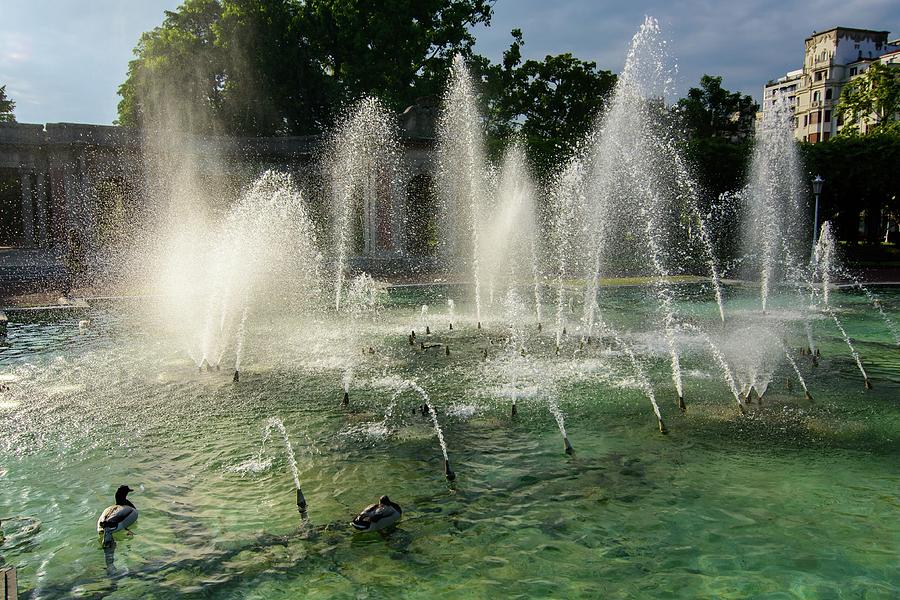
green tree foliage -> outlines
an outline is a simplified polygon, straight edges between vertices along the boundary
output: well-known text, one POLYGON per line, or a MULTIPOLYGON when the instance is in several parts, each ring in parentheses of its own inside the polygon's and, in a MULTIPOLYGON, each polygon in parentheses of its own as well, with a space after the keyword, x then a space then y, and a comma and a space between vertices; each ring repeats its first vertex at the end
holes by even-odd
POLYGON ((845 123, 840 133, 846 136, 859 134, 859 121, 863 119, 870 121, 867 132, 876 133, 888 129, 900 133, 900 123, 896 120, 900 111, 900 67, 878 63, 873 63, 862 76, 854 79, 843 88, 836 111, 845 123))
POLYGON ((15 102, 8 98, 6 94, 6 86, 0 86, 0 123, 11 123, 16 121, 14 114, 15 102))
POLYGON ((364 94, 376 95, 397 111, 420 97, 439 93, 452 55, 459 52, 470 57, 474 43, 471 26, 490 22, 492 0, 226 0, 187 0, 175 11, 167 11, 163 24, 142 36, 129 67, 128 77, 119 90, 120 97, 118 124, 144 126, 150 119, 175 119, 175 125, 197 131, 214 131, 217 124, 230 134, 246 135, 304 134, 323 130, 343 104, 364 94))
POLYGON ((597 116, 615 85, 616 76, 609 71, 598 69, 596 63, 577 59, 570 54, 548 55, 542 60, 522 60, 522 49, 524 43, 522 30, 512 29, 513 42, 504 53, 500 64, 492 64, 484 57, 474 56, 471 67, 481 81, 486 124, 495 149, 499 149, 514 135, 520 135, 525 141, 532 161, 540 170, 547 170, 560 163, 592 129, 597 116))
POLYGON ((820 173, 825 179, 821 197, 822 220, 832 219, 837 223, 839 238, 846 240, 857 240, 861 214, 865 212, 869 232, 868 241, 875 243, 883 237, 883 217, 892 215, 895 220, 900 216, 900 181, 896 176, 896 167, 900 162, 900 134, 887 130, 864 136, 837 136, 823 143, 801 145, 808 170, 808 180, 820 173))
POLYGON ((717 137, 731 139, 737 139, 749 136, 753 131, 755 115, 759 108, 750 95, 742 95, 738 92, 732 92, 722 87, 722 77, 718 76, 702 75, 700 82, 700 88, 690 88, 686 97, 679 100, 675 107, 676 112, 682 120, 684 126, 692 137, 707 138, 717 137))

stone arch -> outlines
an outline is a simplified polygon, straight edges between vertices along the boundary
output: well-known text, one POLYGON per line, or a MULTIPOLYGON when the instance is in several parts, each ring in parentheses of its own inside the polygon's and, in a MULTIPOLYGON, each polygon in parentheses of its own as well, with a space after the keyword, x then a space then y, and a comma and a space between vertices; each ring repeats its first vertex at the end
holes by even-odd
POLYGON ((406 246, 408 256, 432 256, 436 254, 438 239, 438 210, 435 186, 432 176, 425 172, 421 172, 412 178, 407 185, 406 246))
POLYGON ((97 240, 100 247, 105 247, 116 244, 130 229, 134 224, 134 216, 132 195, 129 183, 124 177, 110 176, 102 179, 95 183, 97 240))
POLYGON ((22 219, 22 188, 19 170, 10 168, 0 168, 0 246, 18 246, 23 244, 25 235, 22 219))

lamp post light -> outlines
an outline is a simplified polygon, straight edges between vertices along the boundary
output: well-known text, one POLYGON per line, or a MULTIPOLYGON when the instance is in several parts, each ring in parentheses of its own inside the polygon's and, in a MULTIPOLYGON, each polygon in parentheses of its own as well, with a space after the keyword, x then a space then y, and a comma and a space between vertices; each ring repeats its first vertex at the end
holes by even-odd
POLYGON ((812 186, 815 199, 814 228, 812 243, 813 254, 814 254, 818 239, 819 231, 819 201, 824 181, 824 180, 818 173, 812 181, 812 186))

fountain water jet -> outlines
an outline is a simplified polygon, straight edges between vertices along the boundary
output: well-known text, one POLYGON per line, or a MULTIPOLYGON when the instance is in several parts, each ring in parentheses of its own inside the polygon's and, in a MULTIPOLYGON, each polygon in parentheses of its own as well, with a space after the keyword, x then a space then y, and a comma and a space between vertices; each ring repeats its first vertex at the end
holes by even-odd
POLYGON ((490 188, 482 125, 476 104, 476 96, 474 84, 461 55, 456 55, 451 66, 449 82, 443 99, 443 108, 438 125, 438 188, 443 196, 441 222, 443 253, 451 263, 458 263, 468 257, 474 285, 475 318, 480 330, 482 319, 482 304, 481 231, 484 215, 481 208, 489 202, 490 188), (468 243, 458 235, 467 231, 468 243), (455 221, 460 216, 463 222, 455 221))
MULTIPOLYGON (((388 217, 379 214, 378 207, 397 195, 395 188, 400 177, 397 131, 395 116, 376 99, 368 97, 361 100, 343 117, 330 140, 327 161, 331 186, 334 228, 335 262, 334 280, 335 310, 340 311, 348 254, 353 250, 350 237, 356 211, 361 209, 363 226, 371 234, 362 236, 367 246, 373 244, 379 219, 390 218, 396 220, 396 215, 388 217)), ((367 247, 363 251, 373 253, 379 248, 367 247)), ((390 206, 390 212, 396 212, 396 207, 390 206)))
POLYGON ((277 430, 280 434, 285 450, 285 454, 288 461, 296 491, 296 500, 298 509, 303 515, 307 510, 307 504, 300 485, 298 468, 293 447, 291 443, 283 423, 281 419, 277 417, 271 417, 264 423, 263 448, 273 429, 277 430))

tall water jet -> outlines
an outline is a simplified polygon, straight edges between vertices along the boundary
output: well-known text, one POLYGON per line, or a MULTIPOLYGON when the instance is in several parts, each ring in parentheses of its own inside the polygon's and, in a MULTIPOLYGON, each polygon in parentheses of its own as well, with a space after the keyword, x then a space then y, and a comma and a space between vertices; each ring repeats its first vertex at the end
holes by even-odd
MULTIPOLYGON (((559 350, 566 325, 566 312, 567 302, 565 282, 570 270, 577 266, 573 262, 573 244, 578 242, 577 234, 583 229, 579 226, 579 216, 584 203, 584 171, 580 155, 575 157, 558 173, 552 186, 553 194, 552 206, 555 212, 553 219, 553 244, 555 249, 556 273, 556 346, 559 350)), ((569 312, 572 311, 571 298, 569 298, 569 312)))
POLYGON ((452 332, 453 328, 453 323, 455 319, 455 301, 451 298, 447 298, 447 317, 449 325, 449 328, 452 332))
POLYGON ((820 235, 814 252, 816 269, 820 276, 822 299, 825 306, 828 306, 830 301, 831 275, 835 268, 836 242, 830 221, 825 221, 822 225, 820 231, 820 235))
POLYGON ((750 169, 749 183, 741 195, 745 201, 747 213, 743 243, 746 254, 755 258, 760 280, 761 308, 765 313, 772 289, 778 281, 779 267, 799 271, 800 248, 805 244, 808 221, 805 215, 805 200, 799 153, 793 134, 793 108, 784 94, 776 97, 763 113, 763 119, 758 123, 750 169))
POLYGON ((238 329, 237 337, 237 341, 235 349, 235 363, 233 381, 238 382, 240 378, 240 370, 244 347, 244 342, 246 335, 246 324, 248 313, 248 306, 245 304, 238 329))
POLYGON ((429 316, 429 308, 427 304, 423 304, 420 309, 420 315, 422 328, 425 330, 426 335, 430 335, 429 316))
POLYGON ((662 326, 669 353, 672 378, 679 400, 684 398, 679 352, 675 336, 676 314, 673 291, 669 282, 676 262, 669 251, 678 247, 678 235, 673 231, 680 208, 677 193, 677 170, 672 168, 673 132, 664 117, 664 99, 671 91, 673 77, 657 22, 648 16, 632 40, 625 66, 607 110, 600 120, 591 149, 588 197, 593 198, 590 269, 585 278, 589 283, 585 307, 585 326, 588 337, 595 321, 596 293, 601 271, 618 250, 617 260, 636 267, 635 256, 644 258, 653 281, 653 287, 662 318, 662 326), (631 240, 639 240, 637 248, 631 240))
POLYGON ((885 311, 882 302, 870 289, 861 282, 858 276, 838 263, 837 250, 837 245, 832 226, 830 221, 825 221, 822 225, 819 239, 815 250, 816 268, 820 278, 822 299, 824 306, 829 306, 831 281, 832 275, 837 275, 849 281, 856 288, 862 292, 870 303, 878 312, 880 317, 893 338, 896 345, 900 346, 900 332, 893 320, 885 311))
POLYGON ((398 232, 400 228, 400 209, 393 199, 397 197, 400 168, 399 148, 395 116, 376 99, 368 97, 359 101, 341 120, 329 142, 327 162, 328 176, 331 186, 331 205, 333 210, 334 278, 335 310, 340 310, 348 256, 354 250, 352 237, 357 226, 361 224, 364 247, 360 249, 369 254, 376 254, 381 251, 391 251, 396 240, 380 238, 382 230, 398 232), (361 219, 356 216, 357 211, 361 211, 361 219), (392 225, 385 228, 384 223, 392 225))
POLYGON ((268 170, 253 182, 219 220, 202 224, 194 223, 195 229, 187 232, 177 224, 160 236, 158 257, 154 252, 144 259, 154 267, 149 290, 160 298, 151 307, 162 315, 155 320, 172 328, 172 338, 182 340, 196 365, 219 366, 225 351, 237 347, 231 343, 243 322, 246 329, 245 312, 264 308, 274 298, 290 297, 293 309, 302 312, 316 302, 320 293, 320 253, 305 201, 289 175, 268 170))
POLYGON ((438 187, 442 201, 441 230, 442 252, 451 265, 467 265, 473 275, 475 314, 476 320, 480 327, 482 319, 481 231, 484 206, 490 204, 486 154, 484 148, 484 133, 476 102, 477 97, 472 79, 461 55, 456 55, 452 63, 448 85, 443 100, 443 108, 438 125, 438 187))
POLYGON ((540 250, 537 243, 538 231, 535 202, 535 186, 528 171, 524 149, 518 141, 514 141, 506 150, 500 166, 494 196, 496 204, 490 214, 485 216, 482 231, 484 235, 480 248, 481 254, 479 261, 483 273, 495 288, 500 285, 509 289, 527 281, 531 281, 536 316, 539 324, 542 320, 541 277, 539 258, 540 250))

